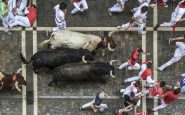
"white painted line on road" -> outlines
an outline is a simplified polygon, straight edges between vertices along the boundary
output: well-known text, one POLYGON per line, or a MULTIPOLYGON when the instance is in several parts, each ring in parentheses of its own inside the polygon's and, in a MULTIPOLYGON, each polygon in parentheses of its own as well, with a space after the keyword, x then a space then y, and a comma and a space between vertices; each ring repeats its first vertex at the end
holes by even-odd
MULTIPOLYGON (((26 115, 26 87, 24 86, 22 86, 22 115, 26 115)), ((22 51, 23 57, 24 55, 26 59, 26 43, 25 45, 26 41, 26 32, 24 31, 22 31, 21 41, 22 51)), ((22 70, 22 74, 24 77, 26 81, 26 68, 22 70)), ((22 63, 22 68, 24 66, 22 63)))
MULTIPOLYGON (((158 61, 157 48, 157 44, 158 40, 157 42, 158 37, 156 36, 158 36, 157 31, 153 31, 153 77, 156 82, 158 79, 157 70, 156 69, 158 65, 158 61)), ((153 26, 155 26, 158 22, 158 17, 157 4, 156 7, 153 8, 153 26)), ((155 108, 158 104, 158 100, 156 99, 154 99, 154 106, 155 108)), ((153 115, 158 115, 158 111, 153 113, 155 114, 153 115)))
MULTIPOLYGON (((33 112, 34 114, 32 115, 38 115, 38 89, 37 84, 38 86, 37 81, 37 74, 33 73, 33 87, 34 93, 33 91, 34 99, 34 103, 33 112)), ((34 55, 37 51, 37 31, 35 30, 33 30, 33 53, 34 55)), ((33 27, 37 27, 37 20, 36 20, 33 25, 33 27)), ((31 1, 34 2, 32 3, 36 5, 37 3, 37 1, 36 0, 31 1)))
MULTIPOLYGON (((67 27, 67 29, 75 31, 118 31, 116 27, 67 27)), ((37 27, 37 31, 52 31, 53 27, 37 27)), ((159 26, 158 31, 173 31, 173 28, 171 27, 160 27, 159 26)), ((22 27, 17 27, 19 28, 12 28, 9 30, 14 31, 22 31, 22 27)), ((179 31, 185 31, 185 27, 176 27, 176 29, 174 30, 179 31)), ((128 30, 127 31, 137 31, 137 27, 132 27, 128 30)), ((146 31, 154 31, 153 27, 146 27, 146 31)), ((26 31, 33 31, 33 27, 28 27, 30 28, 25 28, 26 31)), ((4 30, 3 27, 0 27, 0 31, 3 31, 4 30)), ((118 30, 120 31, 124 31, 126 30, 118 30)))
MULTIPOLYGON (((54 98, 59 99, 91 99, 95 97, 96 96, 44 96, 40 95, 39 97, 38 95, 38 99, 48 99, 46 98, 51 99, 56 99, 54 98)), ((7 97, 3 96, 0 96, 0 99, 22 99, 22 96, 5 96, 7 97)), ((110 96, 112 97, 107 99, 119 99, 122 97, 114 96, 110 96)), ((178 100, 183 100, 184 101, 185 100, 185 96, 178 98, 178 100)))
MULTIPOLYGON (((146 51, 146 34, 143 34, 142 37, 142 47, 143 51, 146 51)), ((142 97, 142 112, 145 113, 146 113, 146 97, 144 97, 146 96, 142 97)), ((146 90, 147 89, 143 86, 146 86, 146 81, 142 80, 142 91, 145 92, 146 90)), ((146 61, 146 55, 142 55, 142 62, 146 61)))
MULTIPOLYGON (((118 27, 67 27, 67 29, 75 31, 118 31, 117 28, 118 27)), ((40 31, 52 31, 53 27, 37 27, 37 30, 40 31)), ((171 27, 160 27, 159 26, 158 31, 173 31, 173 28, 171 27)), ((184 31, 185 29, 185 27, 176 27, 176 31, 184 31)), ((152 27, 146 27, 146 31, 154 31, 154 28, 152 27)), ((137 27, 132 27, 128 30, 127 31, 137 31, 137 27)), ((118 30, 120 31, 124 31, 126 30, 118 30)))
MULTIPOLYGON (((39 99, 92 99, 96 97, 97 96, 38 96, 39 99)), ((110 98, 104 98, 107 99, 120 99, 120 97, 116 96, 110 96, 110 98)))
MULTIPOLYGON (((38 113, 38 95, 37 82, 37 74, 33 73, 33 85, 34 93, 33 91, 34 99, 34 115, 37 115, 38 113)), ((35 31, 33 31, 33 53, 34 55, 37 51, 37 32, 35 31)))

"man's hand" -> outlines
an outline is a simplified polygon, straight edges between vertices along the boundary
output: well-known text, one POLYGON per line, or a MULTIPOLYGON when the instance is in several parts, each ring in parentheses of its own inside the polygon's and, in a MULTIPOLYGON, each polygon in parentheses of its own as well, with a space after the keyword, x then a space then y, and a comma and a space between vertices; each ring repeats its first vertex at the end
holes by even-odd
POLYGON ((83 12, 85 10, 82 8, 81 7, 80 12, 83 12))

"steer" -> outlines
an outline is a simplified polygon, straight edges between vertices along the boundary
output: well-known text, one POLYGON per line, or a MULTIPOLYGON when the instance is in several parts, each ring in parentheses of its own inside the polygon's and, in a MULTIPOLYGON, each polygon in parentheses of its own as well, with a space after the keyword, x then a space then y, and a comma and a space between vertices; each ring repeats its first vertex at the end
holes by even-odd
POLYGON ((65 49, 63 50, 49 50, 39 51, 32 56, 30 61, 26 61, 26 60, 22 54, 23 53, 19 53, 19 57, 22 61, 24 64, 28 64, 32 62, 33 69, 36 74, 40 68, 46 67, 50 69, 52 69, 58 66, 68 63, 80 62, 81 60, 85 62, 86 63, 85 59, 89 60, 93 60, 93 53, 88 51, 89 50, 81 49, 65 49))
POLYGON ((50 39, 48 40, 44 40, 40 45, 40 47, 48 47, 50 44, 51 48, 51 49, 64 48, 81 49, 86 49, 90 51, 93 51, 100 48, 104 48, 109 47, 107 48, 111 51, 114 51, 116 47, 116 45, 114 41, 111 36, 113 32, 111 32, 108 34, 104 35, 104 37, 100 37, 96 35, 80 33, 81 32, 76 32, 68 30, 61 30, 52 33, 50 39))
POLYGON ((22 85, 26 86, 26 82, 27 83, 24 78, 20 73, 21 72, 23 68, 19 68, 21 69, 18 69, 16 73, 11 74, 3 73, 5 72, 0 72, 0 89, 4 89, 10 87, 14 88, 14 87, 19 91, 21 92, 20 87, 19 89, 19 85, 23 86, 22 85))
POLYGON ((77 63, 70 64, 66 64, 62 66, 60 66, 54 69, 52 73, 52 81, 47 85, 50 86, 54 83, 56 86, 58 82, 67 81, 81 81, 86 80, 97 81, 106 82, 107 78, 107 74, 108 75, 110 74, 113 78, 117 77, 113 75, 114 69, 114 67, 112 65, 113 62, 117 60, 114 60, 110 61, 110 64, 102 62, 86 63, 77 64, 77 63))

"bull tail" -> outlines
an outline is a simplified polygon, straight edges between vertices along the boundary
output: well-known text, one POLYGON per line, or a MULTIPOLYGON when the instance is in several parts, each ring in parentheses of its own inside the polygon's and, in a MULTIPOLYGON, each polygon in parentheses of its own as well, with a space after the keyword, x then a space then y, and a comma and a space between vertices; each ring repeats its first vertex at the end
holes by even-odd
POLYGON ((22 53, 19 53, 18 56, 20 59, 24 64, 28 64, 32 62, 32 60, 28 61, 26 61, 26 60, 22 53))

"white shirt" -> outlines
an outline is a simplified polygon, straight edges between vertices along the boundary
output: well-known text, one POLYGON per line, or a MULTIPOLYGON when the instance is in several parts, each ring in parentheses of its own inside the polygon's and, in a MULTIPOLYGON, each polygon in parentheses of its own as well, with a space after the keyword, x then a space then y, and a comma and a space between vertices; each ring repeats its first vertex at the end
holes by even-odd
POLYGON ((134 13, 133 17, 141 20, 142 22, 142 20, 147 18, 146 17, 147 12, 143 13, 141 13, 141 8, 144 6, 149 6, 145 3, 143 4, 140 6, 139 6, 138 10, 134 13))
POLYGON ((59 9, 59 4, 54 7, 55 13, 55 21, 58 23, 63 23, 61 22, 65 21, 65 15, 63 11, 59 9))
POLYGON ((180 20, 184 14, 185 12, 185 8, 180 8, 179 5, 181 2, 184 2, 183 1, 179 2, 179 3, 176 8, 172 15, 174 16, 172 17, 174 17, 176 22, 180 20))
POLYGON ((177 49, 183 54, 185 55, 185 42, 176 42, 176 45, 179 47, 177 49))
POLYGON ((136 82, 134 81, 132 82, 131 83, 129 87, 128 85, 129 90, 126 90, 128 91, 123 94, 125 95, 129 95, 130 97, 130 93, 133 92, 135 94, 137 94, 138 90, 134 85, 136 82))

